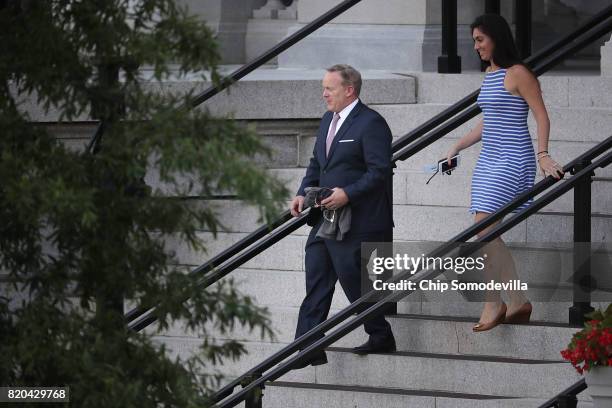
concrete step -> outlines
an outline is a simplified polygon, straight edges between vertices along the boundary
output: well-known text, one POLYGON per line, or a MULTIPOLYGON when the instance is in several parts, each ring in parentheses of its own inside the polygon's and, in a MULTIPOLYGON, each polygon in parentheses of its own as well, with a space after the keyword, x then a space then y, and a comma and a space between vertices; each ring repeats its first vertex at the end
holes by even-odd
POLYGON ((543 362, 535 360, 457 356, 453 355, 420 353, 396 353, 385 355, 369 355, 364 357, 356 356, 345 349, 333 349, 329 356, 330 364, 316 368, 316 381, 324 383, 416 389, 435 389, 440 391, 459 392, 474 394, 484 393, 499 396, 522 396, 534 398, 545 398, 555 394, 561 384, 572 384, 581 378, 567 362, 543 362), (362 369, 367 366, 368 375, 364 377, 362 369))
MULTIPOLYGON (((284 118, 319 118, 324 111, 321 95, 321 82, 324 71, 314 70, 262 67, 249 74, 227 91, 217 95, 204 105, 215 114, 233 114, 237 119, 284 118)), ((368 104, 454 103, 481 86, 485 73, 467 72, 460 74, 441 74, 425 72, 398 72, 363 70, 362 75, 364 82, 361 97, 368 104)), ((578 72, 561 74, 555 73, 540 77, 546 107, 596 107, 609 108, 612 104, 612 82, 609 78, 596 75, 585 75, 578 72)), ((202 73, 197 73, 182 78, 172 77, 162 83, 144 83, 142 87, 169 92, 203 91, 210 84, 203 80, 202 73)), ((35 122, 56 121, 59 113, 54 109, 45 113, 32 97, 23 107, 35 122)), ((89 120, 88 114, 83 114, 76 120, 89 120)), ((144 71, 143 80, 151 79, 148 71, 144 71)), ((222 71, 228 73, 235 67, 223 67, 222 71)))
MULTIPOLYGON (((436 164, 438 160, 444 158, 455 141, 451 139, 445 139, 437 142, 420 151, 408 159, 396 162, 398 170, 409 170, 422 172, 424 167, 432 164, 436 164)), ((549 145, 549 150, 555 161, 562 165, 565 165, 598 144, 597 142, 581 142, 559 141, 549 145)), ((481 147, 480 142, 471 147, 463 150, 460 154, 460 164, 453 174, 472 174, 479 156, 481 147)), ((612 177, 612 166, 595 170, 596 177, 612 177)), ((540 175, 540 171, 538 168, 536 176, 540 175)))
MULTIPOLYGON (((415 170, 395 169, 393 179, 393 200, 395 204, 454 206, 468 207, 470 203, 470 192, 473 168, 476 162, 468 163, 462 158, 463 167, 459 168, 450 175, 438 174, 431 180, 429 184, 425 184, 431 174, 425 172, 421 169, 415 170)), ((592 212, 606 214, 612 214, 612 177, 606 177, 600 176, 605 170, 598 170, 591 185, 592 203, 592 212)), ((282 181, 289 191, 295 194, 305 174, 304 168, 269 169, 270 174, 282 181)), ((543 211, 573 212, 573 190, 571 190, 557 200, 543 208, 543 211)), ((543 179, 542 174, 536 174, 535 184, 543 179)), ((569 179, 571 175, 567 174, 564 179, 569 179)))
MULTIPOLYGON (((272 246, 244 264, 243 268, 285 271, 302 271, 304 262, 303 255, 307 236, 298 236, 290 235, 272 246)), ((244 233, 218 233, 216 239, 212 233, 203 232, 198 235, 206 245, 206 251, 196 251, 188 248, 181 242, 173 237, 166 238, 166 250, 175 252, 177 263, 192 266, 198 266, 204 263, 230 246, 248 235, 244 233)))
MULTIPOLYGON (((290 324, 285 320, 290 316, 297 316, 298 309, 305 295, 305 277, 302 271, 303 264, 295 265, 301 270, 271 270, 257 264, 252 264, 247 268, 241 268, 232 272, 229 276, 235 283, 240 292, 251 297, 257 305, 268 307, 279 319, 273 318, 272 322, 283 320, 288 326, 279 326, 280 333, 291 333, 286 336, 292 336, 295 321, 296 317, 290 324)), ((471 319, 477 319, 482 309, 482 303, 470 301, 455 291, 450 291, 443 293, 431 291, 426 292, 418 290, 405 297, 398 305, 398 313, 436 316, 465 317, 471 319)), ((569 302, 545 302, 540 299, 533 300, 534 308, 532 318, 534 322, 546 322, 567 324, 569 302)), ((331 309, 333 313, 350 305, 340 286, 337 282, 331 309)), ((524 272, 520 264, 526 261, 517 258, 517 269, 520 276, 524 272)), ((593 302, 593 306, 603 308, 607 305, 603 302, 593 302)))
MULTIPOLYGON (((225 115, 229 114, 238 119, 295 119, 320 118, 326 110, 322 95, 322 87, 321 83, 324 72, 320 71, 308 72, 308 78, 304 78, 303 71, 288 69, 280 69, 271 71, 264 77, 265 70, 248 75, 230 89, 216 96, 204 105, 215 115, 225 115)), ((363 82, 361 97, 364 103, 369 104, 383 103, 400 104, 409 104, 416 103, 415 81, 413 77, 394 74, 382 71, 362 71, 363 82)), ((168 83, 168 89, 192 88, 194 83, 178 83, 168 83)))
MULTIPOLYGON (((273 120, 237 120, 238 124, 249 126, 260 136, 262 143, 270 149, 271 157, 252 156, 253 162, 263 167, 272 168, 288 168, 300 166, 302 162, 309 160, 312 150, 311 140, 316 133, 319 125, 319 120, 314 119, 306 120, 277 119, 273 120)), ((62 124, 48 123, 44 125, 46 129, 72 151, 83 151, 96 131, 96 124, 92 122, 73 122, 62 124)), ((152 182, 158 185, 158 175, 154 173, 149 176, 152 182)), ((185 177, 185 183, 189 182, 189 178, 185 177)))
MULTIPOLYGON (((468 213, 468 207, 417 206, 406 205, 402 206, 394 206, 394 214, 395 222, 394 241, 447 241, 473 224, 473 216, 468 213)), ((509 231, 503 234, 502 238, 508 242, 551 242, 551 237, 554 237, 554 242, 571 242, 573 238, 573 215, 569 213, 538 213, 523 221, 509 231)), ((612 220, 608 215, 600 216, 594 214, 592 218, 592 242, 605 242, 609 240, 612 229, 612 220)))
MULTIPOLYGON (((473 224, 473 216, 469 214, 467 207, 416 206, 406 205, 396 210, 397 206, 394 206, 394 217, 395 223, 394 240, 405 241, 447 241, 473 224)), ((508 242, 573 242, 573 215, 569 213, 538 213, 526 219, 504 234, 501 237, 508 242)), ((592 242, 609 242, 612 231, 612 218, 606 215, 599 216, 594 214, 592 218, 592 242)))
MULTIPOLYGON (((546 106, 563 107, 599 107, 608 108, 612 107, 612 78, 598 75, 583 75, 579 73, 567 73, 561 74, 556 73, 552 74, 545 74, 539 78, 546 106)), ((411 72, 407 74, 416 78, 417 87, 418 103, 441 103, 452 104, 480 87, 484 78, 484 73, 442 74, 423 72, 411 72)))
MULTIPOLYGON (((405 170, 399 170, 395 172, 393 197, 394 203, 394 212, 397 217, 408 206, 423 206, 423 211, 427 211, 429 207, 459 208, 466 209, 466 215, 471 219, 467 210, 470 204, 471 174, 455 173, 449 176, 444 174, 438 175, 428 184, 424 182, 430 176, 421 172, 405 170)), ((249 232, 260 226, 258 210, 238 200, 219 199, 217 200, 191 200, 192 206, 207 206, 216 210, 220 220, 229 232, 249 232)), ((591 200, 593 217, 604 217, 612 215, 612 178, 606 177, 595 177, 591 187, 592 196, 591 200)), ((539 214, 550 214, 566 215, 574 213, 573 190, 571 190, 540 210, 539 214)), ((296 192, 304 172, 300 170, 286 169, 272 172, 276 177, 284 182, 285 186, 292 192, 296 192)), ((537 176, 536 183, 540 181, 543 177, 537 176)), ((285 206, 289 209, 289 200, 285 206)), ((542 192, 536 199, 543 196, 542 192)), ((572 176, 568 174, 567 179, 572 176)))
MULTIPOLYGON (((312 154, 318 121, 259 121, 251 122, 261 136, 263 143, 272 150, 272 158, 254 158, 255 162, 263 166, 282 172, 287 169, 307 167, 312 154)), ((554 121, 549 150, 554 157, 560 164, 565 164, 609 136, 607 129, 612 128, 612 111, 606 113, 601 110, 595 110, 596 114, 581 112, 578 118, 574 118, 571 113, 561 113, 563 121, 556 124, 561 128, 561 132, 554 131, 554 121), (598 127, 597 132, 589 133, 593 138, 585 140, 585 131, 590 125, 598 127), (579 124, 580 129, 570 129, 581 121, 590 124, 579 124)), ((469 124, 464 125, 405 161, 398 162, 398 169, 421 172, 424 166, 432 164, 445 155, 447 151, 457 138, 465 134, 477 119, 473 119, 469 124)), ((438 104, 433 110, 431 105, 413 105, 410 111, 402 111, 398 105, 384 105, 383 113, 388 119, 391 125, 396 127, 395 134, 400 136, 428 119, 444 107, 438 104), (410 120, 411 115, 417 115, 410 120)), ((95 125, 83 123, 77 123, 68 125, 48 125, 49 130, 71 149, 82 150, 94 133, 95 125)), ((454 174, 471 174, 480 151, 480 144, 477 144, 461 152, 462 162, 454 174)), ((159 177, 152 168, 147 177, 147 182, 154 187, 159 187, 164 194, 172 194, 168 187, 159 182, 159 177)), ((598 170, 597 176, 612 177, 612 168, 598 170)), ((296 186, 303 175, 303 171, 296 180, 296 186)), ((186 185, 190 177, 184 177, 186 185)), ((533 143, 538 146, 534 138, 533 143)))
MULTIPOLYGON (((612 126, 612 108, 596 107, 554 107, 547 107, 551 126, 550 135, 550 148, 556 147, 555 141, 600 141, 611 135, 609 130, 612 126)), ((394 135, 403 135, 430 119, 450 106, 450 104, 420 104, 376 105, 371 107, 376 110, 386 119, 394 135)), ((467 133, 482 117, 482 113, 447 135, 447 137, 460 137, 467 133)), ((537 135, 537 126, 531 111, 528 118, 529 131, 534 139, 537 135)))
MULTIPOLYGON (((477 158, 477 152, 470 149, 462 153, 460 167, 450 175, 439 173, 426 185, 426 181, 433 175, 423 170, 426 165, 435 164, 439 158, 437 152, 424 152, 415 157, 417 164, 411 164, 407 162, 399 163, 399 169, 395 169, 393 180, 393 198, 394 204, 453 206, 469 207, 472 174, 477 158)), ((596 170, 591 189, 592 195, 592 212, 609 215, 612 208, 612 165, 606 168, 596 170)), ((269 174, 285 185, 289 192, 287 204, 296 193, 306 172, 305 168, 283 168, 281 169, 269 169, 269 174)), ((177 193, 173 187, 160 181, 156 171, 151 168, 145 177, 145 181, 152 189, 154 194, 164 196, 176 196, 183 193, 177 193)), ((560 212, 573 212, 573 189, 545 207, 541 211, 560 212)), ((227 195, 218 195, 219 199, 232 198, 232 193, 226 191, 227 195)), ((219 201, 218 204, 228 204, 232 206, 241 206, 239 202, 232 203, 219 201)), ((538 183, 543 177, 538 170, 534 182, 538 183)), ((186 181, 179 186, 186 186, 191 181, 191 177, 182 177, 186 181)), ((242 206, 246 213, 243 215, 258 213, 242 206)), ((563 179, 569 180, 571 176, 568 172, 563 179)), ((197 191, 193 189, 194 198, 197 198, 197 191)), ((558 160, 562 163, 568 163, 570 159, 564 161, 558 160)))
MULTIPOLYGON (((231 115, 237 119, 305 119, 320 118, 325 111, 321 83, 325 70, 278 69, 260 68, 241 79, 240 81, 202 105, 214 115, 231 115)), ((400 75, 385 71, 365 70, 361 72, 363 81, 362 92, 362 100, 367 104, 388 103, 416 103, 415 80, 410 76, 400 75)), ((191 91, 202 92, 211 84, 203 80, 201 72, 180 78, 172 77, 160 84, 156 82, 147 82, 153 76, 144 71, 142 89, 182 94, 191 91)), ((56 122, 60 115, 57 109, 50 109, 47 113, 35 102, 36 98, 31 98, 22 105, 21 109, 27 111, 34 122, 56 122)), ((82 122, 90 120, 89 114, 85 113, 74 119, 82 122)))
MULTIPOLYGON (((474 394, 483 394, 501 397, 514 397, 518 395, 529 398, 547 399, 581 378, 569 363, 558 361, 546 361, 489 356, 479 356, 433 353, 398 352, 387 354, 372 354, 365 356, 357 356, 348 349, 334 347, 328 349, 329 364, 291 371, 282 377, 282 381, 348 386, 379 387, 407 390, 434 391, 474 394)), ((232 361, 216 367, 229 378, 234 378, 251 368, 256 364, 280 349, 282 345, 259 343, 247 343, 245 346, 249 353, 237 361, 232 361)), ((166 345, 173 355, 187 357, 194 353, 202 340, 172 337, 156 337, 158 342, 166 345)))
MULTIPOLYGON (((534 285, 529 291, 536 299, 553 301, 553 298, 549 298, 550 292, 543 292, 538 289, 538 284, 547 283, 560 285, 556 295, 559 296, 570 290, 569 283, 573 275, 573 254, 571 242, 563 242, 541 243, 531 242, 525 243, 509 242, 507 245, 511 252, 519 279, 534 285)), ((297 263, 286 263, 281 256, 276 268, 267 268, 261 263, 250 261, 236 270, 232 274, 238 282, 242 282, 255 290, 248 290, 255 296, 263 295, 261 304, 274 304, 267 301, 267 295, 274 296, 275 294, 269 286, 269 282, 276 282, 280 280, 279 284, 284 290, 288 290, 287 285, 299 275, 298 281, 303 280, 299 273, 303 271, 303 266, 298 267, 297 263), (279 270, 279 265, 292 267, 295 269, 279 270)), ((442 246, 446 242, 436 241, 417 242, 413 241, 394 241, 394 249, 396 254, 406 254, 410 256, 420 256, 442 246)), ((610 252, 610 246, 595 244, 592 250, 598 250, 608 249, 607 262, 600 252, 594 261, 594 265, 609 267, 612 263, 612 256, 610 252)), ((597 280, 600 287, 610 287, 612 278, 599 274, 597 280)), ((455 279, 459 277, 450 272, 437 277, 444 280, 455 279)), ((276 252, 273 248, 258 256, 275 257, 276 252)), ((592 299, 604 299, 608 296, 598 297, 595 293, 592 299)), ((290 293, 301 298, 303 293, 290 293)), ((371 279, 376 279, 370 269, 371 279)), ((299 258, 301 254, 296 252, 295 256, 299 258)), ((277 299, 283 299, 282 304, 286 304, 282 296, 277 299)), ((297 282, 298 286, 304 282, 297 282)), ((556 301, 563 300, 557 297, 556 301)))
MULTIPOLYGON (((461 161, 459 166, 449 177, 445 174, 438 174, 427 185, 426 182, 432 174, 423 170, 425 166, 435 164, 445 153, 438 147, 431 146, 407 161, 397 163, 399 167, 394 170, 393 186, 394 204, 408 204, 459 205, 468 206, 472 175, 479 153, 476 147, 464 150, 461 154, 461 161)), ((593 203, 593 211, 606 213, 610 207, 610 196, 612 189, 609 184, 612 180, 612 165, 605 168, 596 170, 592 187, 593 203)), ((268 168, 269 174, 281 181, 288 189, 291 197, 295 195, 305 174, 306 169, 300 165, 281 168, 268 168)), ((160 181, 157 172, 153 169, 149 169, 144 181, 159 195, 174 196, 178 194, 173 187, 160 181)), ((563 165, 589 149, 592 145, 577 146, 569 141, 568 144, 557 150, 556 160, 563 165)), ((573 207, 572 197, 573 189, 562 198, 544 209, 554 211, 554 210, 571 211, 573 207)), ((543 176, 538 168, 535 180, 536 183, 542 180, 543 176)), ((181 186, 186 186, 193 178, 182 176, 185 181, 181 186)), ((568 179, 572 176, 567 173, 564 179, 568 179)), ((193 195, 197 195, 197 191, 194 187, 193 195)))
MULTIPOLYGON (((425 148, 408 159, 396 162, 394 185, 394 199, 397 204, 397 198, 401 198, 410 193, 420 195, 420 189, 433 191, 443 178, 459 188, 465 187, 469 189, 472 174, 480 153, 480 143, 462 151, 459 166, 453 173, 451 178, 444 175, 437 175, 427 186, 425 183, 431 174, 424 172, 424 168, 436 163, 445 156, 447 151, 456 140, 452 138, 445 138, 425 148), (411 187, 420 187, 417 191, 408 188, 405 184, 412 181, 411 187), (467 177, 460 181, 456 181, 459 175, 467 177), (413 180, 405 180, 409 175, 413 180)), ((314 137, 304 137, 300 139, 300 146, 292 159, 282 159, 286 162, 296 162, 296 165, 275 167, 271 163, 267 165, 271 174, 284 181, 291 194, 295 194, 302 180, 311 157, 314 144, 314 137)), ((551 143, 550 151, 556 161, 563 166, 596 145, 596 142, 557 141, 551 143)), ((160 188, 160 192, 164 194, 173 194, 160 183, 152 170, 148 175, 146 180, 149 185, 160 188)), ((612 178, 612 166, 595 170, 595 176, 601 178, 608 179, 612 178)), ((536 175, 536 182, 543 178, 538 168, 536 175)), ((410 203, 405 201, 399 201, 399 203, 410 203)), ((569 173, 564 177, 569 178, 569 173)))
MULTIPOLYGON (((470 194, 472 175, 464 173, 454 173, 449 176, 445 174, 436 175, 427 186, 425 182, 430 176, 422 172, 412 171, 396 171, 394 175, 394 203, 399 204, 424 205, 458 207, 470 207, 470 194)), ((594 177, 591 186, 591 194, 592 212, 599 214, 612 215, 612 177, 594 177)), ((539 212, 574 212, 573 189, 545 207, 539 212)), ((539 174, 534 182, 537 183, 544 178, 539 174)), ((566 179, 571 178, 568 173, 566 179)))
MULTIPOLYGON (((304 263, 303 254, 307 236, 290 235, 272 246, 241 266, 243 268, 247 268, 269 270, 292 271, 303 271, 303 265, 304 263)), ((198 234, 201 239, 205 243, 206 251, 196 251, 185 247, 182 242, 173 237, 166 238, 166 250, 174 252, 178 264, 194 266, 198 266, 202 264, 241 239, 248 235, 244 233, 218 233, 215 238, 212 233, 203 232, 198 234)), ((417 239, 405 241, 419 241, 417 239)))
MULTIPOLYGON (((526 325, 505 324, 485 333, 473 333, 472 326, 478 321, 477 317, 462 317, 407 314, 387 316, 395 336, 398 350, 405 352, 434 353, 481 356, 493 356, 513 358, 523 358, 547 361, 560 361, 560 350, 566 348, 572 336, 578 329, 567 326, 567 324, 538 321, 533 321, 526 325)), ((300 307, 268 306, 270 321, 277 335, 270 343, 289 344, 294 340, 295 330, 300 307)), ((211 327, 206 333, 217 339, 233 339, 248 343, 265 341, 258 332, 245 327, 239 327, 230 334, 223 334, 211 327)), ((336 342, 334 346, 351 348, 363 343, 367 340, 367 335, 361 326, 336 342)), ((178 326, 165 332, 164 336, 177 337, 186 336, 186 330, 178 326)), ((331 316, 338 311, 331 310, 331 316)), ((343 296, 338 292, 337 297, 343 296)))
MULTIPOLYGON (((474 216, 468 212, 469 208, 460 206, 452 207, 437 205, 399 205, 394 205, 394 241, 435 241, 446 242, 473 224, 474 216)), ((573 242, 573 212, 541 211, 522 221, 501 236, 508 242, 573 242)), ((210 254, 215 254, 252 232, 259 225, 256 211, 248 211, 244 217, 239 215, 240 204, 226 206, 228 216, 220 211, 218 213, 227 232, 219 233, 216 240, 202 231, 202 237, 211 247, 210 254), (230 211, 236 208, 236 212, 230 211), (231 214, 235 214, 233 220, 231 214)), ((609 214, 593 213, 591 232, 593 242, 605 242, 609 240, 612 229, 612 218, 609 214)), ((181 263, 192 264, 200 264, 193 259, 202 259, 202 255, 179 251, 187 258, 181 258, 181 263)), ((291 235, 305 238, 310 231, 310 227, 304 226, 291 235)), ((296 243, 291 246, 300 252, 304 249, 296 243)), ((175 250, 180 243, 176 243, 172 246, 175 250)), ((278 245, 288 245, 281 241, 278 245)), ((169 243, 175 242, 169 238, 169 243)))
MULTIPOLYGON (((457 317, 464 317, 472 319, 476 321, 480 315, 483 305, 477 302, 469 302, 452 299, 448 299, 442 300, 433 298, 433 295, 429 294, 427 298, 421 294, 417 294, 414 299, 404 300, 398 304, 398 313, 410 313, 427 315, 457 317)), ((569 307, 572 306, 571 303, 563 302, 531 302, 533 306, 533 310, 531 318, 533 322, 568 324, 569 307)), ((605 309, 610 302, 592 302, 593 308, 605 309)))
MULTIPOLYGON (((400 389, 384 387, 353 386, 276 381, 268 384, 263 392, 263 400, 266 407, 275 408, 315 408, 332 407, 377 408, 383 407, 394 408, 416 407, 429 408, 499 408, 503 407, 514 408, 531 408, 536 407, 544 403, 547 399, 527 398, 501 398, 489 395, 400 389)), ((592 403, 588 401, 580 401, 578 407, 583 408, 592 407, 592 403)))

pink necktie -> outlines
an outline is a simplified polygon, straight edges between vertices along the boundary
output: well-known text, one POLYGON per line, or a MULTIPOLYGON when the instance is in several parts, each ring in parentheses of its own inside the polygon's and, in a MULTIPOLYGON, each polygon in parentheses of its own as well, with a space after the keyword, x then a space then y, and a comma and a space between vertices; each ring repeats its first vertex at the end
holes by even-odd
POLYGON ((331 126, 328 133, 326 141, 326 157, 329 156, 329 152, 336 132, 336 128, 339 118, 340 120, 340 116, 338 113, 334 113, 333 120, 332 118, 331 126))

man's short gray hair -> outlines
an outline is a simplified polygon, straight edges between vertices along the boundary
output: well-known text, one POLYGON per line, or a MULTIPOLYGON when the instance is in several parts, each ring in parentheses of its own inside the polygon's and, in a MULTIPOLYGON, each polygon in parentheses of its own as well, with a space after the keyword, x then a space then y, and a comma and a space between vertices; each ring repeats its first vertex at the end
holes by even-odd
POLYGON ((338 72, 342 79, 342 84, 345 86, 351 86, 354 88, 356 96, 359 96, 361 88, 362 83, 361 74, 356 69, 351 66, 347 64, 337 64, 327 68, 327 72, 338 72))

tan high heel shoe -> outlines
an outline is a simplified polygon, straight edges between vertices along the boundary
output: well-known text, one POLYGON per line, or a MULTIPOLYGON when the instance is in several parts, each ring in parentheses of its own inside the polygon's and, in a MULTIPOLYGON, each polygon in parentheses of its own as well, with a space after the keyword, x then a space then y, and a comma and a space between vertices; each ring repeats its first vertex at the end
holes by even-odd
POLYGON ((513 313, 505 316, 504 323, 513 324, 525 324, 530 322, 530 316, 532 312, 532 306, 530 302, 526 302, 518 309, 513 313))
POLYGON ((473 326, 473 332, 481 332, 490 330, 503 322, 504 322, 505 316, 507 309, 506 305, 503 301, 498 312, 498 313, 493 321, 485 323, 480 322, 473 326))

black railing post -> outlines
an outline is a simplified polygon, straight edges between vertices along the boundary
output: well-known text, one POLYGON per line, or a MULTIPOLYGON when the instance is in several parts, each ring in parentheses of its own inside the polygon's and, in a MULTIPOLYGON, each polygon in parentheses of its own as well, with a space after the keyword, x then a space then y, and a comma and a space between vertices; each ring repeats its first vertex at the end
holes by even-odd
MULTIPOLYGON (((388 251, 383 250, 381 254, 377 254, 377 256, 390 257, 394 257, 393 238, 393 231, 391 228, 386 234, 384 241, 387 244, 382 246, 388 248, 388 251)), ((389 302, 388 306, 385 310, 385 315, 397 315, 397 302, 389 302)), ((391 175, 390 188, 389 195, 390 205, 393 206, 393 180, 394 172, 392 168, 391 175)), ((387 271, 386 269, 382 276, 385 281, 391 279, 393 275, 393 271, 387 271)), ((394 163, 393 168, 397 167, 394 163)))
POLYGON ((438 73, 461 73, 461 57, 457 55, 457 0, 442 0, 442 55, 438 57, 438 73))
POLYGON ((587 387, 584 378, 583 378, 544 403, 538 406, 541 408, 549 408, 553 407, 560 408, 577 408, 577 400, 576 395, 584 391, 587 387))
MULTIPOLYGON (((594 310, 590 303, 591 273, 590 251, 591 233, 591 192, 592 174, 577 183, 574 189, 574 242, 573 265, 573 304, 569 310, 569 325, 581 327, 585 320, 584 316, 594 310)), ((577 173, 591 164, 591 160, 586 160, 575 164, 573 173, 577 173)))
POLYGON ((485 13, 490 14, 500 14, 500 0, 485 0, 485 13))
POLYGON ((557 407, 560 408, 577 408, 577 399, 575 395, 567 394, 566 395, 562 395, 558 397, 557 403, 557 407))
MULTIPOLYGON (((263 390, 263 386, 259 387, 256 387, 250 391, 248 393, 245 399, 245 408, 262 408, 263 390)), ((245 376, 241 382, 241 386, 244 388, 261 377, 261 373, 250 373, 249 375, 245 376)))
POLYGON ((524 59, 531 55, 532 22, 532 5, 531 0, 515 0, 515 10, 516 32, 516 42, 520 57, 524 59))
MULTIPOLYGON (((500 0, 485 0, 485 13, 488 14, 497 14, 499 15, 501 13, 500 0)), ((489 63, 485 61, 481 60, 481 71, 484 72, 489 65, 489 63)))

